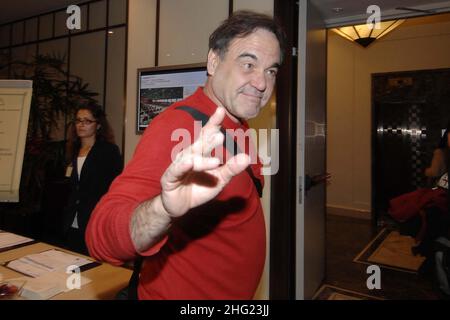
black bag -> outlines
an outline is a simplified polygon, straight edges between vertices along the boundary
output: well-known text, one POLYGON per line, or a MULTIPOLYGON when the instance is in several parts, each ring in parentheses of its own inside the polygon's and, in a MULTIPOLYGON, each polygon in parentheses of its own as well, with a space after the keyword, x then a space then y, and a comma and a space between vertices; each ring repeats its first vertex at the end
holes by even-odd
POLYGON ((140 256, 134 260, 133 273, 129 281, 129 282, 128 286, 120 290, 116 295, 115 299, 118 300, 138 300, 138 295, 137 291, 139 280, 140 270, 143 262, 143 258, 144 257, 140 256))

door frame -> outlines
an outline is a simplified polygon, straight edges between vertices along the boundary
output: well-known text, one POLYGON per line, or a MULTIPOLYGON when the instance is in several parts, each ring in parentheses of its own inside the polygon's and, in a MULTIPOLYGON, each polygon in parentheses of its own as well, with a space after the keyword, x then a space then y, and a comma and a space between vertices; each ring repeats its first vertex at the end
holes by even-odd
POLYGON ((296 255, 296 177, 297 94, 297 57, 293 55, 293 50, 298 46, 298 6, 295 0, 274 0, 274 17, 280 21, 286 33, 287 41, 285 58, 277 76, 276 93, 276 126, 279 131, 279 169, 277 174, 272 177, 271 188, 270 241, 270 252, 269 299, 295 299, 296 293, 295 265, 296 255))

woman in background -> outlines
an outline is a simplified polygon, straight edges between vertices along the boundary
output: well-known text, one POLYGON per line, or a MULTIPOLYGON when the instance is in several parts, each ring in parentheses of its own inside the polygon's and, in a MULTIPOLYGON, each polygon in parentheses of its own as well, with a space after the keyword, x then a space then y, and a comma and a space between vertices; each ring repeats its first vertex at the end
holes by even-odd
POLYGON ((71 192, 67 206, 64 211, 63 224, 63 231, 66 236, 66 245, 70 250, 89 255, 84 239, 84 235, 91 213, 100 199, 108 190, 114 178, 122 172, 123 164, 119 149, 114 142, 114 136, 105 114, 99 105, 88 104, 77 109, 74 125, 70 127, 67 151, 70 162, 66 174, 71 179, 71 192))

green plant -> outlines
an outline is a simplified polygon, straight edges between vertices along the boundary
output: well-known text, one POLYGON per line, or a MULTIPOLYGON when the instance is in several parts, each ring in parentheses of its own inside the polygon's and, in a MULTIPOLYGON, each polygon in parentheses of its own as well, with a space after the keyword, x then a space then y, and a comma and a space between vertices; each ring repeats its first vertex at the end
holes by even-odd
POLYGON ((68 126, 77 107, 85 103, 97 103, 95 98, 98 94, 88 89, 88 85, 80 77, 70 74, 66 70, 65 57, 56 55, 37 55, 30 61, 11 61, 0 68, 10 68, 11 79, 24 79, 33 81, 33 90, 28 127, 20 190, 20 201, 23 205, 33 207, 33 210, 39 210, 41 196, 46 180, 53 177, 63 177, 65 164, 65 146, 68 126), (63 136, 64 138, 56 138, 56 136, 63 136))

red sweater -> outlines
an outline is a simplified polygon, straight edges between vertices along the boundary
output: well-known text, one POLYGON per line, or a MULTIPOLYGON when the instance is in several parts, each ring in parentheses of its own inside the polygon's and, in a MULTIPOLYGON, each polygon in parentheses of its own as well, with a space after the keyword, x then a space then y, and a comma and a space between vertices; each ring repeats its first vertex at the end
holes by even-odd
MULTIPOLYGON (((91 255, 96 258, 118 265, 134 259, 138 254, 146 257, 142 266, 138 294, 140 299, 252 299, 258 285, 265 262, 265 224, 259 196, 252 180, 247 172, 236 175, 217 197, 205 205, 195 208, 174 222, 167 236, 145 252, 137 253, 130 238, 129 225, 133 211, 141 202, 151 199, 161 193, 160 178, 171 162, 171 153, 174 146, 178 145, 180 141, 171 141, 172 132, 178 128, 186 128, 194 138, 194 120, 191 115, 182 110, 174 110, 178 106, 191 106, 208 115, 212 115, 217 107, 199 88, 193 95, 184 100, 173 105, 154 119, 144 133, 136 149, 133 157, 120 176, 115 179, 108 192, 97 205, 90 219, 86 234, 86 242, 91 255)), ((226 129, 248 129, 247 123, 237 124, 226 116, 222 125, 226 129)), ((255 176, 264 182, 260 172, 261 164, 250 165, 255 176)), ((240 147, 248 153, 248 148, 240 147)))

